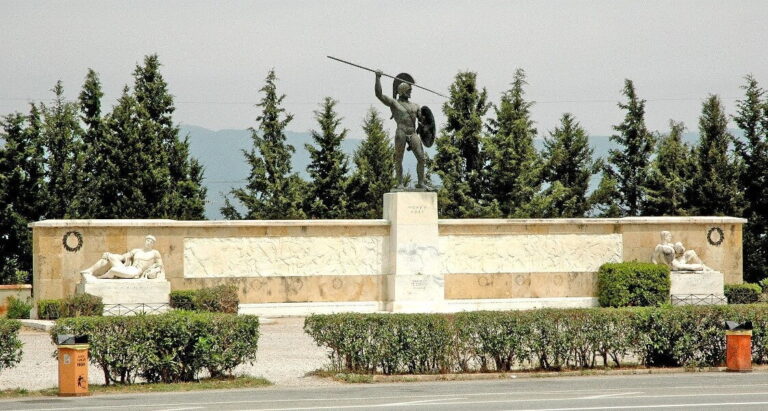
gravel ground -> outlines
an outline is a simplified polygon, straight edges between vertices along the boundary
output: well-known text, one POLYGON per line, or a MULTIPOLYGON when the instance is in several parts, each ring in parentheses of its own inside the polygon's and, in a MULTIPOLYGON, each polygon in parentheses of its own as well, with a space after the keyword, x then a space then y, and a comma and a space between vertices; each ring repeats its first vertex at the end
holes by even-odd
MULTIPOLYGON (((311 338, 303 332, 303 318, 278 318, 271 324, 262 324, 257 361, 252 365, 243 365, 237 368, 235 373, 263 377, 280 386, 299 386, 339 384, 325 379, 304 376, 309 372, 321 368, 327 363, 326 352, 321 348, 316 346, 311 338)), ((43 389, 57 386, 57 360, 52 356, 55 347, 51 342, 50 337, 47 333, 24 328, 20 335, 25 346, 22 361, 13 368, 0 371, 0 389, 22 388, 27 389, 43 389)), ((104 384, 103 374, 100 368, 91 366, 89 372, 89 383, 94 384, 104 384)))

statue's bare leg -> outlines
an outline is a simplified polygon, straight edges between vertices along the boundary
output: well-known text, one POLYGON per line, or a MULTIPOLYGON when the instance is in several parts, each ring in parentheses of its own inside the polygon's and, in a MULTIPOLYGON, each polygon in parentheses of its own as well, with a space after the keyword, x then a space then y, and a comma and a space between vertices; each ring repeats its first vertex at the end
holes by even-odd
POLYGON ((126 267, 119 255, 113 254, 107 255, 107 259, 111 267, 109 271, 102 275, 96 278, 102 279, 117 278, 132 278, 135 276, 132 274, 128 274, 129 268, 131 267, 126 267))
POLYGON ((425 158, 424 154, 423 147, 421 140, 417 135, 411 135, 410 138, 410 145, 411 149, 415 156, 417 161, 417 188, 423 188, 425 183, 424 178, 425 158))
POLYGON ((396 182, 398 188, 403 188, 403 160, 407 137, 401 133, 397 131, 395 138, 395 160, 396 182))

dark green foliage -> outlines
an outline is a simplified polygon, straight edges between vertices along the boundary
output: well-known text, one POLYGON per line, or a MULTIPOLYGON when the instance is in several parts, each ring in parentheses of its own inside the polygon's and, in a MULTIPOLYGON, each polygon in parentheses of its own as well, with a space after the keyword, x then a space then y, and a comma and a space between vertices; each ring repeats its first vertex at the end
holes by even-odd
POLYGON ((321 110, 315 112, 315 116, 321 131, 312 130, 311 134, 316 146, 308 144, 305 145, 311 159, 307 169, 310 179, 308 183, 308 194, 305 200, 304 210, 308 218, 329 219, 345 218, 347 216, 348 202, 346 188, 348 176, 348 160, 341 148, 341 143, 348 133, 347 129, 339 129, 341 120, 335 110, 336 101, 327 96, 321 106, 321 110))
POLYGON ((454 83, 450 86, 450 99, 443 104, 443 111, 446 117, 446 123, 435 142, 437 151, 433 165, 434 170, 440 178, 442 185, 438 192, 439 215, 443 218, 476 217, 496 214, 482 200, 485 184, 483 183, 484 163, 480 149, 480 144, 483 134, 483 118, 490 106, 487 100, 486 89, 478 90, 476 83, 476 74, 471 72, 461 72, 456 75, 454 83))
POLYGON ((744 196, 744 206, 743 217, 748 220, 743 229, 744 276, 747 281, 760 281, 768 272, 768 237, 765 232, 768 228, 768 104, 765 100, 765 92, 758 84, 757 80, 750 75, 745 78, 746 84, 742 87, 745 91, 744 99, 737 102, 737 114, 733 119, 743 132, 743 139, 734 139, 736 152, 740 158, 742 167, 740 181, 744 196))
POLYGON ((665 216, 673 216, 688 215, 691 207, 688 196, 691 190, 691 184, 694 172, 694 166, 691 147, 682 141, 682 137, 685 127, 683 123, 670 121, 671 130, 669 134, 660 138, 657 145, 655 157, 651 164, 643 202, 643 211, 644 215, 665 216))
POLYGON ((541 182, 541 160, 533 144, 537 132, 530 117, 530 107, 534 104, 524 99, 525 73, 521 68, 515 72, 512 87, 502 95, 500 103, 495 108, 495 118, 489 120, 489 135, 484 141, 484 153, 487 158, 487 186, 489 198, 500 211, 500 216, 538 217, 541 213, 527 207, 539 190, 541 182))
POLYGON ((545 137, 542 158, 544 163, 542 177, 548 185, 544 191, 536 196, 532 203, 528 207, 530 211, 524 214, 541 217, 558 218, 583 217, 592 207, 592 200, 586 195, 591 177, 600 171, 602 164, 599 160, 593 160, 593 149, 589 147, 588 137, 585 131, 570 113, 565 113, 561 119, 560 126, 551 131, 549 137, 545 137))
POLYGON ((7 310, 6 317, 10 319, 29 319, 32 306, 29 302, 13 296, 9 296, 6 300, 7 306, 7 310))
POLYGON ((237 287, 233 285, 218 285, 220 286, 209 287, 196 290, 180 290, 172 291, 170 297, 170 304, 173 308, 185 310, 227 313, 237 313, 239 303, 239 299, 237 293, 237 287))
POLYGON ((173 123, 172 115, 175 110, 173 99, 159 69, 161 65, 157 55, 150 55, 145 57, 143 65, 138 65, 134 71, 134 91, 137 121, 139 128, 139 138, 145 142, 144 149, 151 149, 144 162, 132 164, 135 168, 143 168, 142 172, 153 174, 155 185, 145 198, 149 213, 146 217, 164 217, 191 220, 203 219, 206 190, 202 185, 203 171, 197 160, 190 157, 188 137, 180 138, 178 126, 173 123))
POLYGON ((740 186, 739 173, 741 166, 738 159, 730 152, 729 145, 733 138, 727 130, 727 120, 724 109, 718 96, 710 95, 702 105, 702 113, 699 120, 700 141, 696 151, 696 171, 691 190, 691 197, 695 214, 708 216, 713 215, 739 216, 742 209, 743 190, 740 186))
POLYGON ((275 72, 271 69, 266 78, 266 83, 260 91, 265 94, 257 106, 262 108, 262 112, 256 119, 258 126, 250 129, 254 147, 249 151, 243 151, 251 170, 246 187, 234 189, 229 193, 246 209, 243 215, 227 198, 221 212, 228 219, 305 219, 302 205, 305 184, 296 173, 292 173, 290 159, 296 148, 286 142, 285 129, 293 118, 292 114, 286 114, 281 104, 285 96, 277 93, 275 72))
POLYGON ((761 286, 758 284, 743 283, 745 284, 726 284, 725 287, 724 292, 729 304, 750 304, 758 302, 760 295, 763 291, 761 286))
POLYGON ((78 117, 78 104, 65 100, 62 82, 58 81, 52 90, 54 94, 53 102, 49 105, 41 103, 42 122, 41 127, 42 139, 46 152, 45 170, 46 192, 46 218, 78 218, 83 207, 84 199, 83 195, 85 176, 85 147, 82 138, 83 134, 78 117))
POLYGON ((602 188, 606 190, 613 185, 615 192, 611 194, 602 193, 602 198, 614 197, 618 200, 615 204, 609 203, 603 206, 610 211, 615 211, 615 206, 619 207, 621 214, 627 216, 636 216, 642 213, 641 207, 647 182, 649 166, 654 145, 654 135, 647 130, 644 119, 645 109, 645 101, 638 98, 633 82, 627 79, 624 86, 623 95, 627 98, 627 102, 617 104, 621 109, 626 111, 624 121, 613 129, 618 132, 609 138, 618 144, 621 148, 610 150, 604 172, 604 178, 612 180, 616 183, 606 183, 602 188))
POLYGON ((383 218, 383 195, 391 190, 396 184, 394 176, 394 149, 384 129, 382 119, 377 111, 371 107, 365 118, 363 127, 366 137, 355 151, 353 158, 355 165, 348 187, 349 197, 349 212, 351 218, 361 218, 376 219, 383 218))
POLYGON ((37 315, 39 319, 44 320, 54 320, 60 318, 60 312, 61 300, 51 299, 47 300, 42 299, 37 301, 37 315))
POLYGON ((44 151, 41 130, 40 114, 36 106, 32 105, 28 117, 17 113, 8 115, 0 119, 0 138, 4 143, 0 150, 0 234, 0 274, 0 284, 29 283, 32 279, 27 275, 32 269, 31 249, 32 245, 31 233, 27 226, 29 222, 36 221, 45 215, 46 201, 44 175, 44 151))
POLYGON ((755 363, 768 363, 768 305, 754 304, 739 306, 672 306, 633 308, 610 308, 492 312, 465 312, 452 315, 432 314, 409 315, 405 314, 354 314, 314 315, 306 318, 304 328, 317 344, 330 350, 330 357, 337 370, 348 372, 385 374, 490 371, 507 371, 518 368, 532 369, 592 368, 602 366, 620 366, 624 363, 638 359, 646 366, 719 366, 725 358, 724 320, 753 321, 752 357, 755 363), (416 346, 410 345, 407 338, 418 336, 425 338, 416 346), (410 367, 414 358, 426 366, 410 367))
POLYGON ((598 294, 600 305, 604 307, 649 306, 661 305, 667 302, 669 298, 670 282, 669 268, 663 265, 658 265, 650 263, 630 262, 622 263, 606 263, 601 266, 598 273, 598 294))
POLYGON ((89 356, 92 364, 97 365, 103 370, 107 385, 114 383, 133 383, 138 375, 150 382, 175 382, 196 380, 202 371, 208 371, 212 377, 230 375, 237 365, 255 362, 259 333, 259 322, 256 316, 174 311, 166 314, 123 317, 85 317, 59 320, 51 332, 51 337, 55 341, 58 334, 88 335, 90 343, 89 356))
POLYGON ((23 344, 18 335, 21 328, 21 324, 19 321, 0 318, 0 370, 7 368, 12 368, 20 362, 22 357, 22 350, 23 344))
POLYGON ((104 308, 101 297, 95 296, 88 294, 78 294, 59 300, 59 318, 63 318, 87 316, 101 316, 104 308))
POLYGON ((83 201, 81 211, 82 216, 88 218, 107 218, 111 216, 105 210, 106 204, 112 199, 104 196, 103 188, 107 179, 116 177, 110 171, 114 169, 114 165, 109 163, 114 159, 104 155, 109 149, 110 139, 102 117, 101 100, 103 93, 98 74, 94 70, 89 69, 79 97, 80 118, 84 125, 83 141, 85 151, 83 184, 86 189, 82 192, 83 201))

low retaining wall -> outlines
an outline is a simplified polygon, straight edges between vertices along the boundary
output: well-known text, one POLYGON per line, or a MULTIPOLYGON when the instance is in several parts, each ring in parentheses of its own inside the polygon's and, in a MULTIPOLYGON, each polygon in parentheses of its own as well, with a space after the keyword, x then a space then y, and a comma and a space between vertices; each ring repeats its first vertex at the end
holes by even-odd
POLYGON ((8 307, 7 302, 8 297, 12 296, 24 301, 31 299, 32 293, 32 285, 24 284, 17 285, 0 285, 0 316, 4 315, 7 311, 8 307))
POLYGON ((194 289, 227 283, 238 285, 242 311, 274 315, 298 315, 314 312, 362 311, 459 311, 481 309, 521 309, 539 307, 579 307, 596 305, 596 271, 602 263, 635 260, 648 262, 662 230, 672 231, 673 239, 696 251, 709 267, 724 273, 726 283, 742 282, 742 219, 726 217, 665 217, 602 219, 481 219, 437 220, 435 193, 396 193, 391 195, 383 220, 215 221, 133 220, 51 220, 33 223, 34 295, 36 299, 62 298, 74 293, 80 270, 94 263, 106 251, 121 253, 142 246, 145 234, 155 235, 172 290, 194 289))

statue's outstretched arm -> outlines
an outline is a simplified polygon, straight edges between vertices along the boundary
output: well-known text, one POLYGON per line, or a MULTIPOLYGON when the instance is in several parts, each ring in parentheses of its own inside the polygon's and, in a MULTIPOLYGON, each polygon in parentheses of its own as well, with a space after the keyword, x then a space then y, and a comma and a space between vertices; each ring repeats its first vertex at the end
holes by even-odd
POLYGON ((381 76, 381 73, 377 71, 376 73, 375 88, 375 94, 378 99, 383 103, 391 108, 395 103, 394 99, 387 96, 382 93, 382 88, 380 80, 381 76))

